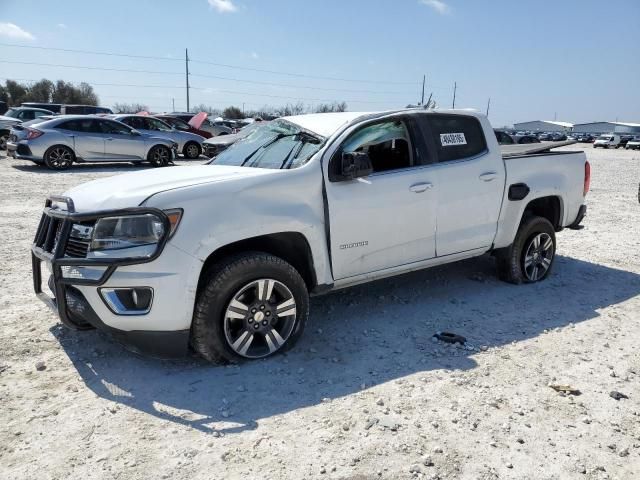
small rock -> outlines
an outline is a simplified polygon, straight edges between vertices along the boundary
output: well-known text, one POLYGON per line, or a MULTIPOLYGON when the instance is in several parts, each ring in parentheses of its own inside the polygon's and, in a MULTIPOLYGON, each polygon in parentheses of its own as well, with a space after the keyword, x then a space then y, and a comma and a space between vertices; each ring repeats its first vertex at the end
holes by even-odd
POLYGON ((423 465, 428 466, 432 466, 435 464, 430 456, 424 456, 422 459, 422 461, 423 465))
POLYGON ((576 467, 578 473, 582 474, 586 474, 587 472, 586 467, 584 465, 580 464, 576 467))
POLYGON ((440 447, 435 447, 433 450, 434 453, 441 454, 443 453, 443 449, 440 447))
POLYGON ((230 412, 225 410, 221 412, 222 417, 225 418, 229 418, 230 414, 230 412))
POLYGON ((37 363, 36 361, 35 367, 37 371, 42 371, 46 369, 47 367, 45 362, 43 361, 38 361, 37 363))
POLYGON ((323 465, 320 469, 320 473, 323 474, 325 474, 326 473, 326 469, 323 465))
POLYGON ((513 469, 513 465, 512 463, 508 463, 504 466, 506 466, 506 468, 511 469, 513 469))
POLYGON ((421 469, 419 465, 417 464, 412 464, 409 469, 409 473, 413 473, 418 474, 416 473, 421 473, 421 469))
POLYGON ((380 406, 384 406, 384 400, 382 398, 378 398, 376 402, 377 405, 380 406))
POLYGON ((241 385, 237 387, 237 391, 240 392, 246 392, 246 387, 242 385, 241 385))
POLYGON ((629 456, 629 449, 627 448, 625 448, 619 452, 619 456, 621 457, 625 457, 629 456))
POLYGON ((342 429, 345 431, 349 431, 350 427, 349 423, 346 422, 342 424, 342 429))
POLYGON ((520 438, 519 438, 515 441, 520 444, 524 444, 525 443, 524 439, 520 438))
POLYGON ((626 399, 630 398, 626 395, 620 392, 616 391, 611 391, 609 395, 610 395, 610 397, 618 401, 621 399, 626 399))

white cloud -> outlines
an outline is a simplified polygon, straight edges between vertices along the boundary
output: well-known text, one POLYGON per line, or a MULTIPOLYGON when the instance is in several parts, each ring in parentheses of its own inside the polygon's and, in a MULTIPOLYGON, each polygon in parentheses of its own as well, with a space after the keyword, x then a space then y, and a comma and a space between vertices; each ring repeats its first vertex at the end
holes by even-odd
POLYGON ((237 7, 232 0, 208 0, 209 5, 216 10, 221 13, 229 13, 237 11, 237 7))
POLYGON ((35 40, 35 36, 23 29, 16 25, 12 23, 0 23, 0 36, 2 36, 17 40, 27 40, 31 41, 35 40))
POLYGON ((58 23, 57 26, 58 28, 62 29, 66 29, 68 28, 66 24, 62 23, 58 23))
POLYGON ((259 58, 259 54, 258 53, 254 51, 255 52, 251 52, 251 56, 253 59, 257 59, 259 58))
POLYGON ((440 0, 420 0, 420 4, 421 3, 428 6, 436 11, 441 14, 446 14, 450 12, 450 7, 444 1, 440 0))

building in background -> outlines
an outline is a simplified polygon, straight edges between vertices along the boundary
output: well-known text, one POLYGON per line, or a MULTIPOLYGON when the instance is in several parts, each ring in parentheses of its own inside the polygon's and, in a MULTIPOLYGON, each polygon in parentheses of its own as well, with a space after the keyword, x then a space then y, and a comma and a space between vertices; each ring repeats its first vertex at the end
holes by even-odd
POLYGON ((517 131, 548 132, 568 132, 572 130, 573 124, 566 122, 542 120, 538 120, 534 121, 524 122, 518 123, 514 123, 514 129, 517 131))
POLYGON ((576 124, 572 130, 576 133, 587 133, 591 134, 610 133, 631 134, 636 135, 640 135, 640 123, 616 122, 592 122, 590 123, 576 124))

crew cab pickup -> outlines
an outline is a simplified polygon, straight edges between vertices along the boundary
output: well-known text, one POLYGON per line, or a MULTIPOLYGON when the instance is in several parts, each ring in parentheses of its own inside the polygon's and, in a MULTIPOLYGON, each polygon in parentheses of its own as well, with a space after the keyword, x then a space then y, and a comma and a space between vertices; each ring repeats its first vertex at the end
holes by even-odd
POLYGON ((487 117, 470 111, 409 109, 375 113, 326 113, 283 118, 264 125, 218 155, 210 164, 137 172, 88 182, 47 200, 32 249, 34 287, 39 297, 54 308, 63 323, 73 329, 99 328, 108 331, 135 350, 157 355, 177 355, 191 348, 212 362, 262 358, 291 347, 302 334, 309 310, 310 295, 489 253, 496 257, 498 277, 516 284, 542 281, 550 274, 556 250, 556 233, 564 228, 578 229, 586 211, 584 199, 589 188, 590 168, 583 152, 552 152, 546 144, 499 146, 487 117))

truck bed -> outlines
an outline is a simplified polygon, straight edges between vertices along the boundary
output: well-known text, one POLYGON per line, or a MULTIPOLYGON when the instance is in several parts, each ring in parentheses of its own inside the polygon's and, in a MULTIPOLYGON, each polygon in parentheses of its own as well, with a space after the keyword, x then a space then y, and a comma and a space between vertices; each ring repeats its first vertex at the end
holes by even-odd
POLYGON ((576 143, 575 139, 566 141, 556 142, 546 142, 527 144, 500 145, 503 159, 515 157, 519 157, 544 153, 542 152, 550 153, 550 150, 560 147, 570 145, 576 143))

